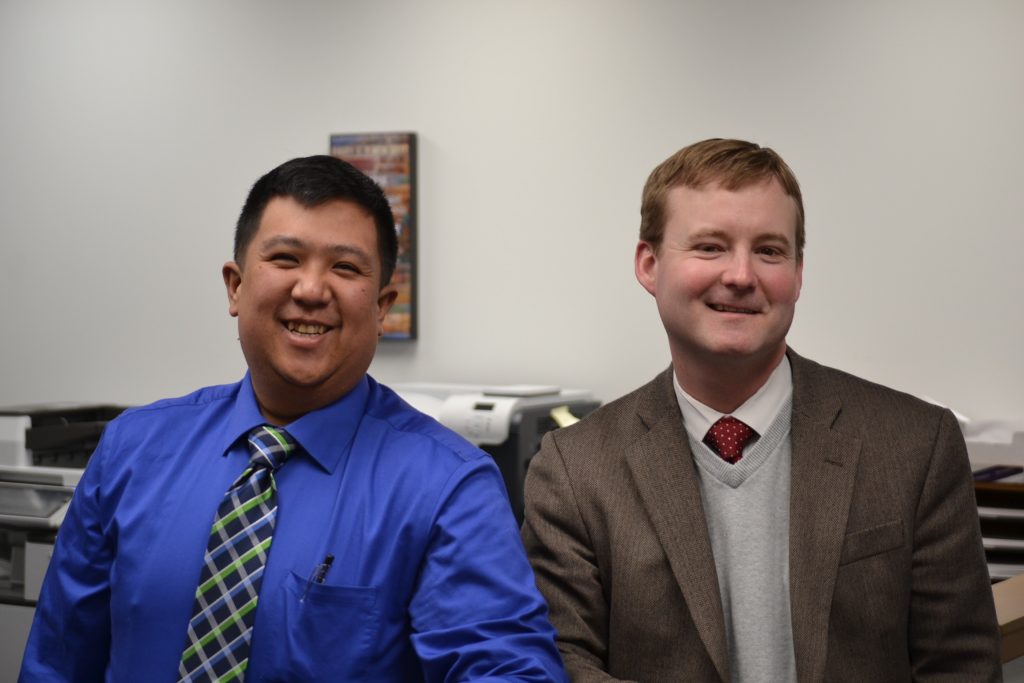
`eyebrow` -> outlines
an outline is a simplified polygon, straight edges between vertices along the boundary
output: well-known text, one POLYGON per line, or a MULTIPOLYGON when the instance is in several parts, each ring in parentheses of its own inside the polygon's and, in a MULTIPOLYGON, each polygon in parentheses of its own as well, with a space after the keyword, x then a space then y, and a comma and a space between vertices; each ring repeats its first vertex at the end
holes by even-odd
MULTIPOLYGON (((309 249, 313 247, 307 242, 292 236, 282 235, 278 235, 270 238, 261 243, 260 247, 264 250, 272 249, 278 247, 288 247, 298 249, 309 249)), ((335 244, 328 247, 331 252, 338 256, 342 256, 346 255, 361 258, 367 261, 372 261, 372 259, 366 251, 356 246, 347 244, 335 244)))
MULTIPOLYGON (((688 240, 692 242, 696 240, 713 238, 726 240, 730 238, 730 232, 718 229, 704 229, 696 232, 688 236, 688 240)), ((757 235, 755 242, 772 241, 778 241, 790 246, 791 241, 786 234, 779 232, 768 232, 757 235)))

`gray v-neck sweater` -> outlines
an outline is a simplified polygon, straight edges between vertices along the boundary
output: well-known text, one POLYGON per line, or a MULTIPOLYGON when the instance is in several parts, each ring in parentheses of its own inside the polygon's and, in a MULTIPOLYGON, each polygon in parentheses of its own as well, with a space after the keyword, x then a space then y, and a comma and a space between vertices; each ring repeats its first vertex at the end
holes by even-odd
POLYGON ((742 459, 734 465, 727 464, 704 444, 690 437, 720 587, 729 651, 732 683, 783 683, 796 680, 789 595, 789 521, 791 446, 790 442, 791 402, 787 401, 766 432, 747 448, 742 459))

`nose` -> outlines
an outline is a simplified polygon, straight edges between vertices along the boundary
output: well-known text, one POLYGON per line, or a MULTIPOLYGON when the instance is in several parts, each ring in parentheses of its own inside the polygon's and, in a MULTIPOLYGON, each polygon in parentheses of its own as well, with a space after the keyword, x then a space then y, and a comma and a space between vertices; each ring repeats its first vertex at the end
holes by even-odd
POLYGON ((326 275, 315 268, 308 267, 296 270, 296 280, 292 289, 292 297, 295 301, 307 306, 321 306, 327 303, 330 297, 330 289, 326 281, 326 275))
POLYGON ((742 289, 748 289, 753 287, 755 283, 752 258, 750 254, 746 252, 733 252, 722 274, 722 282, 727 286, 742 289))

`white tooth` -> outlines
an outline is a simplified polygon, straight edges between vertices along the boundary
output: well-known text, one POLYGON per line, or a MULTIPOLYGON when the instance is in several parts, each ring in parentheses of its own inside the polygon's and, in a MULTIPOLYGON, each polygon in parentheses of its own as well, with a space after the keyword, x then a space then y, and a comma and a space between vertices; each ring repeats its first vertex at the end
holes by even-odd
POLYGON ((307 335, 318 335, 326 332, 326 327, 322 325, 301 324, 289 323, 288 328, 290 330, 297 333, 307 335))

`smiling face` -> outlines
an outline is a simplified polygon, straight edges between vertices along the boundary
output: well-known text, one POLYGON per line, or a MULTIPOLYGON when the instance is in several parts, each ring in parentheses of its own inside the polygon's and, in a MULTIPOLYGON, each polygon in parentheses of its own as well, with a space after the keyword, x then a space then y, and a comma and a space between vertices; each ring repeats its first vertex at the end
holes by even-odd
POLYGON ((662 243, 656 248, 643 240, 638 244, 635 260, 636 275, 643 287, 655 297, 662 322, 668 334, 673 363, 679 377, 694 369, 736 369, 766 377, 785 353, 785 338, 791 324, 802 281, 802 261, 797 256, 795 231, 797 214, 796 204, 774 178, 729 191, 714 183, 699 189, 682 186, 671 188, 666 197, 666 218, 662 243))
POLYGON ((393 287, 380 288, 380 264, 374 219, 356 203, 337 199, 308 209, 290 197, 276 197, 267 204, 255 235, 247 246, 241 263, 227 262, 222 269, 229 300, 229 314, 238 317, 239 337, 262 413, 273 424, 284 425, 310 411, 333 402, 351 390, 365 374, 374 355, 385 315, 397 296, 393 287))

